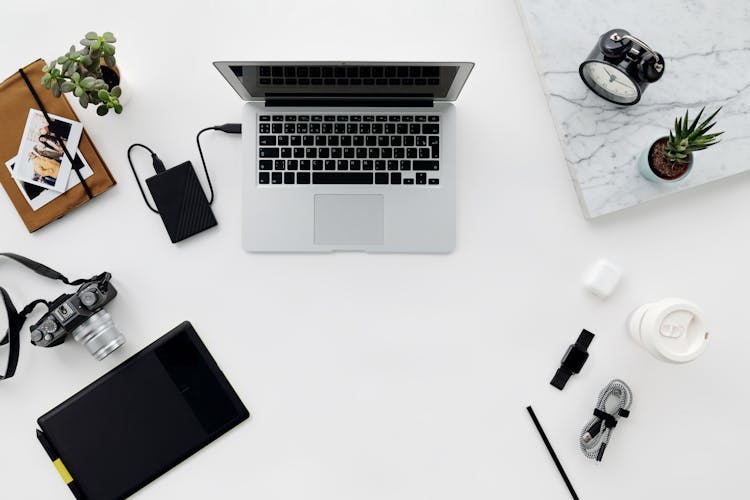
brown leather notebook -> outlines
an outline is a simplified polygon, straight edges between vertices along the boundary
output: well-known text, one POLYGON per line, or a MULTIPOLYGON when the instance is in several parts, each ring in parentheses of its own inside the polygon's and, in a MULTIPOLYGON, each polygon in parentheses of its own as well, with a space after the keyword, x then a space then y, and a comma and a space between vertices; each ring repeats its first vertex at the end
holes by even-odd
MULTIPOLYGON (((83 184, 78 184, 37 210, 33 210, 25 198, 15 180, 4 163, 17 155, 28 115, 30 109, 40 108, 21 73, 17 72, 0 84, 0 181, 30 233, 33 232, 66 214, 114 186, 116 182, 85 130, 81 137, 78 149, 93 171, 93 175, 84 180, 90 191, 91 197, 86 191, 83 184)), ((55 98, 50 91, 41 85, 45 62, 40 59, 22 68, 48 113, 77 121, 79 120, 67 99, 63 97, 55 98)), ((71 155, 75 155, 75 150, 70 150, 71 155)), ((71 172, 70 176, 75 176, 76 172, 71 172)))

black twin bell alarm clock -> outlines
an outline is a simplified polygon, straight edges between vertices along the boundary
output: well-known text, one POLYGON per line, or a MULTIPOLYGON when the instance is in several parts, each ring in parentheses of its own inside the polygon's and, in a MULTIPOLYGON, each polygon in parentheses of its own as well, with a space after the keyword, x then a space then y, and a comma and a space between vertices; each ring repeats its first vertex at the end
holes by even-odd
POLYGON ((648 85, 659 80, 665 71, 664 58, 643 42, 623 29, 613 29, 603 34, 584 62, 579 66, 579 74, 583 81, 594 93, 610 102, 621 105, 632 105, 637 103, 648 85))

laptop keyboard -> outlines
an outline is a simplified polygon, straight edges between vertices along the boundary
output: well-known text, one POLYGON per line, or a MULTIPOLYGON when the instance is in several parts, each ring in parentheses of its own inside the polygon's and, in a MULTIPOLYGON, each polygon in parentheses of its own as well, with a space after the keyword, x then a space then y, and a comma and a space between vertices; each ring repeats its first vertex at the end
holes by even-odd
POLYGON ((440 116, 435 114, 258 114, 258 183, 262 185, 299 185, 322 184, 353 185, 396 185, 439 186, 440 140, 440 116))

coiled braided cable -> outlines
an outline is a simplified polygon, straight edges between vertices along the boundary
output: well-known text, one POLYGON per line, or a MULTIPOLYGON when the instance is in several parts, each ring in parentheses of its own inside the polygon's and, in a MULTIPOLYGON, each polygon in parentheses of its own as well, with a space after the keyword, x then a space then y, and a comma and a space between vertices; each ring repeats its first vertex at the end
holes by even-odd
POLYGON ((618 420, 622 417, 627 418, 629 414, 629 409, 632 403, 632 392, 629 386, 621 380, 615 379, 608 383, 606 387, 599 394, 594 412, 594 416, 581 431, 579 443, 582 452, 588 458, 601 461, 605 449, 618 420))

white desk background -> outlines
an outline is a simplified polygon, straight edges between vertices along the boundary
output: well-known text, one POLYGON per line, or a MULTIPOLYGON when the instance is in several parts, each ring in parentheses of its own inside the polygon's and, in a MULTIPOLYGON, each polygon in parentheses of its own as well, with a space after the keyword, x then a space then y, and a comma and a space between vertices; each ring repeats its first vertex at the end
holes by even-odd
MULTIPOLYGON (((99 363, 72 341, 49 351, 23 344, 17 378, 0 383, 0 497, 13 500, 71 498, 34 436, 36 418, 186 318, 191 320, 254 417, 135 495, 139 499, 566 499, 568 494, 524 408, 532 403, 582 499, 681 498, 741 498, 745 496, 750 400, 746 383, 750 316, 746 283, 750 277, 750 177, 742 176, 587 223, 581 214, 513 0, 491 1, 215 1, 207 2, 129 2, 96 8, 72 7, 49 1, 3 3, 0 72, 4 77, 35 58, 59 56, 88 30, 113 31, 118 38, 118 60, 134 94, 123 115, 101 119, 88 113, 79 116, 120 184, 107 194, 33 235, 28 234, 4 193, 0 197, 0 247, 36 258, 75 278, 110 270, 121 293, 109 309, 128 340, 126 347, 99 363), (160 219, 144 207, 127 165, 125 149, 136 140, 152 146, 168 164, 199 160, 193 137, 199 128, 240 119, 241 102, 210 63, 215 60, 470 60, 477 64, 458 102, 458 247, 453 255, 249 255, 240 248, 239 137, 207 134, 204 144, 217 194, 218 228, 176 246, 169 243, 160 219), (713 343, 702 358, 684 367, 657 362, 625 336, 624 319, 639 303, 671 295, 686 296, 706 308, 713 343), (613 377, 624 378, 635 390, 632 417, 619 425, 602 464, 587 461, 577 448, 577 434, 590 415, 597 392, 613 377), (596 333, 589 362, 561 393, 547 385, 563 353, 584 326, 596 333), (603 255, 625 267, 625 280, 606 303, 586 294, 578 283, 583 269, 603 255)), ((63 288, 3 260, 0 279, 20 305, 38 297, 55 297, 63 288)), ((149 171, 146 156, 137 155, 141 172, 149 171)))

